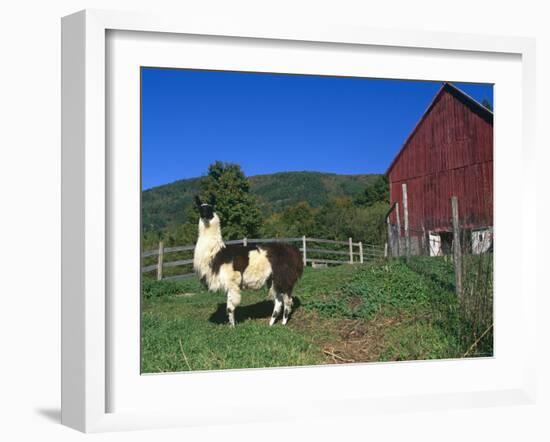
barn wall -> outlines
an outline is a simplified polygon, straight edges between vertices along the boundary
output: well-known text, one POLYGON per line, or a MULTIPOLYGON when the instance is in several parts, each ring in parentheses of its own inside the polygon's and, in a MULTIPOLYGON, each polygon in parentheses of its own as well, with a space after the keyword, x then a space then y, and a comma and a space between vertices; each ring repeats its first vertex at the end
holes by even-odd
MULTIPOLYGON (((388 174, 391 185, 390 199, 392 203, 398 201, 402 208, 402 183, 406 183, 408 191, 409 221, 411 229, 421 231, 423 225, 426 230, 451 230, 451 211, 450 200, 451 196, 457 196, 459 201, 459 215, 463 223, 469 227, 491 226, 493 222, 493 133, 492 118, 488 119, 487 114, 466 104, 461 96, 444 88, 422 121, 407 141, 406 145, 394 162, 388 174)), ((395 213, 391 221, 395 222, 395 213)))

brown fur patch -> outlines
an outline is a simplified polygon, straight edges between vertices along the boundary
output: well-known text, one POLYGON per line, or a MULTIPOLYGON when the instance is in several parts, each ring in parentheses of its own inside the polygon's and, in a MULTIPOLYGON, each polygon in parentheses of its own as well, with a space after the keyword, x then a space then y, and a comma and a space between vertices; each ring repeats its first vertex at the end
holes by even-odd
POLYGON ((230 244, 221 249, 214 257, 211 264, 212 271, 214 274, 218 274, 222 265, 232 263, 234 270, 242 274, 248 266, 249 262, 249 252, 253 250, 257 250, 257 247, 253 245, 247 246, 230 244))
POLYGON ((272 268, 272 280, 274 289, 279 293, 285 293, 291 295, 294 286, 303 273, 303 263, 301 254, 298 248, 292 245, 283 243, 269 243, 260 245, 259 248, 266 250, 268 259, 272 268))

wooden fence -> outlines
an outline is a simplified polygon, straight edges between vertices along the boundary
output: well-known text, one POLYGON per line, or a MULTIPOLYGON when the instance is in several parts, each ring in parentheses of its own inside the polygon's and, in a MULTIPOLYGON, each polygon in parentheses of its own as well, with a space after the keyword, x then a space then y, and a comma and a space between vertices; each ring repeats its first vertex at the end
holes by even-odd
MULTIPOLYGON (((324 266, 331 264, 359 263, 386 256, 383 247, 355 242, 350 238, 346 241, 339 241, 302 236, 297 238, 281 238, 251 239, 245 238, 237 240, 225 241, 225 244, 256 244, 276 242, 296 243, 300 245, 299 249, 302 255, 305 267, 309 264, 313 267, 324 266), (320 255, 328 257, 316 257, 320 255)), ((157 280, 167 280, 191 277, 195 273, 185 273, 167 276, 164 275, 164 269, 168 268, 193 265, 193 259, 180 259, 169 261, 165 260, 165 255, 180 252, 193 251, 195 246, 190 245, 167 247, 160 241, 157 249, 142 252, 142 259, 156 256, 157 260, 154 264, 142 266, 142 273, 155 272, 157 280)))

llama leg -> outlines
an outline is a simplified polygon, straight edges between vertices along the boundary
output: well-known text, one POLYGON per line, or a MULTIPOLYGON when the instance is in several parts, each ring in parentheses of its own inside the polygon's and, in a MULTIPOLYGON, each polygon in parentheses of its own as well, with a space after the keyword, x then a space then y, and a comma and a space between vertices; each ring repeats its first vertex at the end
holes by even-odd
POLYGON ((235 309, 240 303, 241 296, 239 291, 234 290, 229 290, 227 294, 227 310, 229 325, 233 327, 235 326, 235 309))
POLYGON ((284 294, 283 296, 284 308, 282 323, 284 326, 287 323, 292 310, 293 301, 292 296, 288 294, 284 294))
POLYGON ((283 304, 283 299, 281 294, 277 293, 275 293, 274 306, 274 308, 269 324, 271 327, 275 322, 281 311, 283 304))

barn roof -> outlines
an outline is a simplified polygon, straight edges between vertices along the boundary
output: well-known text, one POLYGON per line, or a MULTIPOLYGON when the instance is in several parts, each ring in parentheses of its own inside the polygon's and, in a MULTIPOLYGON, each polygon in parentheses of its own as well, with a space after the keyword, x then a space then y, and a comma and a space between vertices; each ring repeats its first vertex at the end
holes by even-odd
POLYGON ((493 124, 493 112, 487 108, 470 96, 450 83, 445 82, 434 97, 426 110, 409 135, 398 153, 393 160, 385 173, 387 177, 400 157, 417 131, 441 97, 446 92, 450 93, 482 118, 491 124, 493 124))

